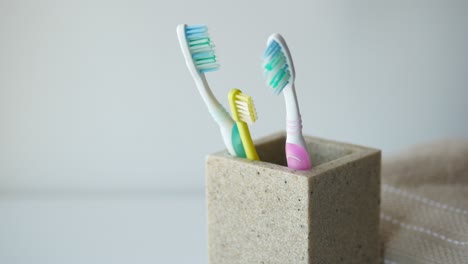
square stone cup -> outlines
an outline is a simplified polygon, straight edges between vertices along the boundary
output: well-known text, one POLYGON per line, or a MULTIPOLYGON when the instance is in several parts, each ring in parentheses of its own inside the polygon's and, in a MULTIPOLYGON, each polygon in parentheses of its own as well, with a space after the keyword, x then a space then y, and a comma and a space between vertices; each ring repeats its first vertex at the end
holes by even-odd
POLYGON ((305 136, 313 167, 310 171, 298 171, 287 168, 285 154, 285 132, 280 132, 257 141, 256 146, 261 161, 254 161, 230 156, 224 151, 209 155, 206 161, 206 185, 209 264, 249 263, 269 264, 304 263, 310 264, 328 263, 381 263, 379 242, 380 188, 381 156, 380 150, 313 137, 305 136))

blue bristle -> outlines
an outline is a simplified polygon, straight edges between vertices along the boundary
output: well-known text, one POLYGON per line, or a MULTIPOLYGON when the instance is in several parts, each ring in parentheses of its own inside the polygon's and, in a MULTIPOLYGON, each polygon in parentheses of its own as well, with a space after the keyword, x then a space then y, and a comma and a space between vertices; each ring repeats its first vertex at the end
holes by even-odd
POLYGON ((219 65, 218 67, 215 67, 203 69, 198 70, 202 73, 211 72, 213 71, 217 71, 219 69, 219 65))
POLYGON ((281 49, 280 45, 275 41, 271 41, 271 42, 268 46, 263 55, 263 58, 265 58, 270 55, 277 52, 281 49))
POLYGON ((202 52, 193 54, 192 57, 195 59, 199 59, 204 58, 211 57, 215 56, 214 51, 209 51, 205 52, 202 52))
POLYGON ((194 63, 200 73, 204 73, 218 70, 220 65, 216 63, 217 59, 214 50, 214 45, 212 42, 208 33, 208 29, 206 25, 193 25, 191 26, 186 26, 186 31, 185 31, 188 44, 194 63))
POLYGON ((264 76, 266 80, 267 85, 271 88, 275 94, 280 94, 287 85, 291 76, 290 69, 285 56, 281 47, 277 42, 273 40, 268 45, 265 51, 262 56, 263 60, 264 76))
POLYGON ((287 85, 289 82, 290 81, 288 81, 283 84, 281 88, 277 89, 276 93, 278 96, 287 85))
POLYGON ((189 40, 193 40, 205 38, 207 38, 210 36, 206 33, 187 33, 186 35, 189 40))
POLYGON ((186 32, 194 33, 199 32, 207 32, 208 29, 206 25, 193 25, 191 26, 187 25, 186 28, 186 32))

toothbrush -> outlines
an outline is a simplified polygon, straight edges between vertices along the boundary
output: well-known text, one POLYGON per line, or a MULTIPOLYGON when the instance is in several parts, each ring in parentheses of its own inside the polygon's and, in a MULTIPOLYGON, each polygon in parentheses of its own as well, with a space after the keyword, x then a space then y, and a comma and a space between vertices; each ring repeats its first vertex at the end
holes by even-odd
POLYGON ((211 115, 220 128, 224 143, 229 153, 234 156, 242 157, 246 157, 237 126, 230 116, 216 98, 212 92, 205 77, 205 73, 218 70, 219 68, 214 50, 214 45, 208 33, 208 29, 206 25, 194 25, 190 26, 185 24, 177 25, 177 33, 181 49, 184 56, 187 67, 193 78, 200 94, 206 105, 211 115))
POLYGON ((241 139, 248 159, 253 160, 259 160, 258 154, 251 138, 247 123, 252 124, 257 120, 257 115, 253 101, 251 97, 247 95, 242 93, 239 89, 231 89, 228 96, 229 101, 231 110, 232 116, 237 125, 239 129, 241 139))
POLYGON ((295 76, 295 72, 291 54, 283 37, 279 34, 275 33, 270 36, 267 41, 267 47, 263 55, 263 61, 262 65, 264 69, 264 74, 267 84, 273 91, 277 95, 283 92, 286 106, 286 129, 287 133, 285 149, 288 167, 297 170, 307 170, 311 168, 311 163, 306 144, 302 134, 302 122, 297 99, 294 84, 295 76))

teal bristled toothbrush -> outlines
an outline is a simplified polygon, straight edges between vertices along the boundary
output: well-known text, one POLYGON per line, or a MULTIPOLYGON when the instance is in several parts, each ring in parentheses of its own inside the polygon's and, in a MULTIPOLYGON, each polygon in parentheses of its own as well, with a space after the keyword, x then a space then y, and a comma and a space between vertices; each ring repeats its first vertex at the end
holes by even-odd
POLYGON ((188 68, 193 78, 201 96, 205 103, 210 113, 220 128, 224 143, 229 153, 234 156, 246 158, 246 154, 243 147, 238 128, 236 124, 224 108, 218 101, 212 92, 205 77, 205 73, 218 70, 219 68, 214 50, 214 46, 208 33, 208 29, 206 25, 195 25, 189 26, 185 24, 177 25, 177 33, 181 49, 185 59, 188 68))
POLYGON ((286 129, 287 133, 285 150, 288 167, 293 169, 302 170, 306 170, 311 169, 311 163, 306 143, 302 134, 302 122, 300 113, 294 84, 295 76, 295 71, 291 55, 285 40, 280 34, 275 33, 268 38, 267 43, 267 47, 263 55, 263 67, 267 85, 278 95, 283 93, 286 107, 286 129))

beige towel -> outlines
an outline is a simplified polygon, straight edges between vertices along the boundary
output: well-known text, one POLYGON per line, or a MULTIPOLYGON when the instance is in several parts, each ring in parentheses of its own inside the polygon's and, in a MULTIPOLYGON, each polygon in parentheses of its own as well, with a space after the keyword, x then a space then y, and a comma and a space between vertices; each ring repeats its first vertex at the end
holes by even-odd
POLYGON ((468 140, 450 140, 416 147, 395 157, 385 160, 383 164, 382 186, 381 233, 383 239, 384 259, 386 264, 397 264, 439 263, 443 264, 456 263, 468 264, 468 140))

